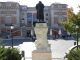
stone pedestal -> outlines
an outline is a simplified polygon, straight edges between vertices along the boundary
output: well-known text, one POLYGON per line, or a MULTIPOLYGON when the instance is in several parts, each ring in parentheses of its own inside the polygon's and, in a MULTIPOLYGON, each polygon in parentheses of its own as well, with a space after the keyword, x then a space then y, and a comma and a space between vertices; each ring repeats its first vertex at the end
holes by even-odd
POLYGON ((32 54, 32 60, 52 60, 51 57, 51 49, 50 44, 48 44, 47 36, 48 28, 46 23, 36 23, 36 24, 35 28, 34 28, 37 40, 35 42, 36 48, 37 49, 33 51, 32 54))
POLYGON ((41 51, 41 52, 36 50, 32 52, 32 60, 52 60, 51 56, 51 52, 45 51, 46 52, 41 51))

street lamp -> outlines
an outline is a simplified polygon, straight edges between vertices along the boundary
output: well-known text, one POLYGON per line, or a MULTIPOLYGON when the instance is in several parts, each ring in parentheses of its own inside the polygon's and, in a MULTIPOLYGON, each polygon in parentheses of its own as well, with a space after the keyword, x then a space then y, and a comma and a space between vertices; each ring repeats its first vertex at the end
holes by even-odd
POLYGON ((14 26, 9 27, 11 28, 11 35, 12 41, 11 39, 12 43, 12 49, 13 47, 13 40, 12 31, 14 28, 14 26))
POLYGON ((77 46, 77 51, 78 49, 78 28, 79 28, 76 24, 76 34, 77 46))

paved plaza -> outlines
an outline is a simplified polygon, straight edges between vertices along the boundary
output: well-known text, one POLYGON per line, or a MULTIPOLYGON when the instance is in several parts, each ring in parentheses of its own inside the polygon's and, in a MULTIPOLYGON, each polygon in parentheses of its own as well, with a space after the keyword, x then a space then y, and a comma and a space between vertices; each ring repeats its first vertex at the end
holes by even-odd
MULTIPOLYGON (((67 40, 61 39, 58 39, 54 40, 48 40, 51 45, 52 55, 53 60, 63 60, 64 57, 66 52, 68 51, 68 49, 74 45, 74 40, 67 40)), ((32 57, 32 51, 36 49, 34 42, 23 42, 23 43, 17 46, 14 46, 18 48, 22 51, 22 49, 25 53, 25 60, 33 60, 31 59, 32 57)))

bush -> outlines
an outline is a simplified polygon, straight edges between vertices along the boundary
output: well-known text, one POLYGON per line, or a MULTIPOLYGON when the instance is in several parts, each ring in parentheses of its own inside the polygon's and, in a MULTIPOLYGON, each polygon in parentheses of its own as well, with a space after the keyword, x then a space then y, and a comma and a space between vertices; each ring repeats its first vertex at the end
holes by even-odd
POLYGON ((75 49, 69 52, 69 54, 67 54, 67 56, 68 60, 80 60, 80 48, 78 49, 79 50, 75 49))
POLYGON ((18 49, 14 48, 5 48, 1 47, 3 48, 0 47, 0 60, 21 60, 21 55, 18 49))

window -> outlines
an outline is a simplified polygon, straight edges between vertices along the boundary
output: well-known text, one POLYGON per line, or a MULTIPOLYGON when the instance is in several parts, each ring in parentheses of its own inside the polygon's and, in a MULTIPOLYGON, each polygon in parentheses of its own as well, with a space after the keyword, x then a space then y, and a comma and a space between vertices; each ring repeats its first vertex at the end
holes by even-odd
POLYGON ((27 13, 27 19, 32 19, 32 13, 27 13))
POLYGON ((1 2, 0 5, 1 7, 1 2))
POLYGON ((58 5, 56 4, 55 3, 54 8, 58 8, 58 5))
POLYGON ((0 17, 0 23, 3 24, 4 24, 5 20, 4 22, 4 17, 0 17))
POLYGON ((26 20, 31 22, 32 20, 33 19, 28 19, 26 20))
POLYGON ((57 24, 58 22, 58 17, 54 17, 54 24, 57 24))
POLYGON ((62 8, 66 8, 66 5, 62 5, 62 8))
POLYGON ((46 13, 46 16, 48 16, 48 13, 46 13))
POLYGON ((36 13, 33 13, 33 21, 37 21, 36 17, 36 13))
POLYGON ((55 15, 66 15, 66 12, 54 12, 55 15))
POLYGON ((32 22, 31 21, 27 21, 27 27, 31 27, 32 26, 32 22))
POLYGON ((45 19, 48 20, 48 18, 45 19))
POLYGON ((0 11, 1 14, 16 14, 16 11, 0 11))
POLYGON ((16 21, 17 19, 14 15, 12 18, 12 23, 15 24, 16 24, 16 21))
POLYGON ((12 23, 11 19, 12 21, 11 16, 6 16, 5 19, 5 23, 7 24, 11 24, 12 23))
POLYGON ((25 6, 23 6, 22 9, 25 10, 28 8, 25 6))
POLYGON ((27 13, 27 21, 31 21, 32 23, 32 13, 27 13))
POLYGON ((11 7, 11 4, 10 3, 6 3, 7 8, 8 7, 11 7))

